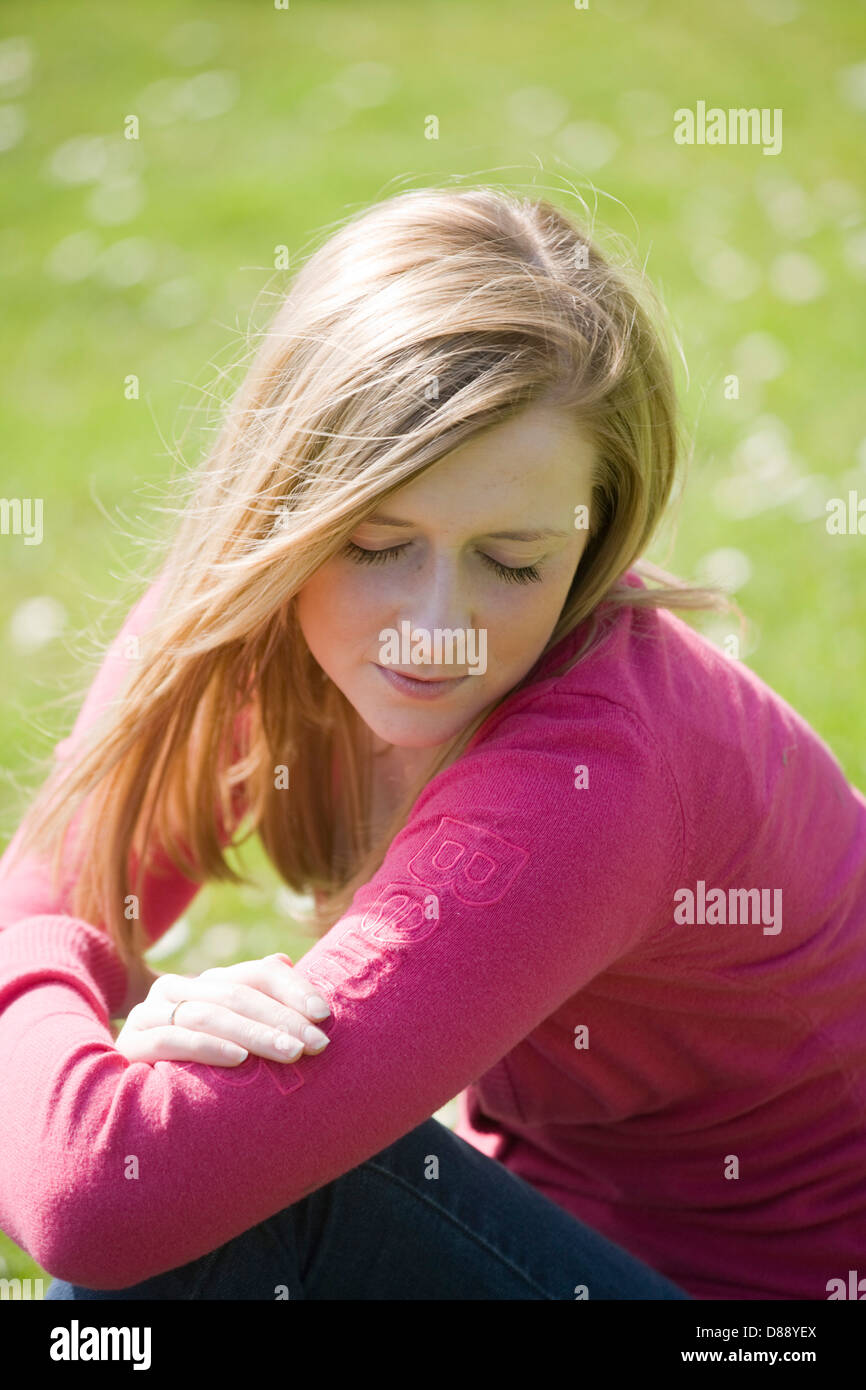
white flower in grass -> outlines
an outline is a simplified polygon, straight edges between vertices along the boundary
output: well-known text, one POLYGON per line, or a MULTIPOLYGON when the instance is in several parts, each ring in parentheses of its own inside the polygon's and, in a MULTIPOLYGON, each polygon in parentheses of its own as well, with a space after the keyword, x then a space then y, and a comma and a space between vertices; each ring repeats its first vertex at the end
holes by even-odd
POLYGON ((93 183, 105 174, 108 163, 108 140, 102 135, 78 135, 64 142, 53 151, 47 167, 47 172, 55 181, 71 184, 93 183))
POLYGON ((195 121, 210 119, 225 113, 236 104, 240 88, 239 80, 235 72, 214 70, 201 73, 181 84, 176 90, 174 98, 174 107, 179 115, 195 121))
POLYGON ((312 913, 315 907, 315 900, 312 894, 299 894, 295 892, 287 885, 281 885, 276 891, 273 901, 274 908, 283 916, 296 921, 302 921, 312 913))
POLYGON ((568 123, 553 137, 553 144, 557 152, 579 169, 595 170, 604 166, 612 159, 619 145, 619 140, 613 131, 601 123, 588 121, 568 123))
POLYGON ((752 565, 748 556, 741 550, 731 547, 718 549, 703 556, 696 567, 696 572, 699 582, 717 585, 732 593, 748 582, 752 574, 752 565))
POLYGON ((213 963, 228 961, 238 958, 243 942, 243 934, 237 925, 230 923, 220 923, 207 928, 200 941, 199 948, 213 963))
POLYGON ((0 45, 0 94, 4 99, 22 96, 29 87, 32 74, 33 58, 32 47, 27 36, 15 36, 6 39, 0 45))
POLYGON ((190 939, 190 927, 188 919, 182 916, 172 925, 147 953, 148 962, 157 962, 170 956, 186 947, 190 939))
POLYGON ((735 301, 747 298, 756 290, 761 281, 760 271, 754 262, 733 247, 720 241, 709 239, 695 245, 692 256, 692 266, 702 282, 728 300, 735 301))
POLYGON ((824 271, 814 258, 802 252, 791 251, 776 257, 770 266, 768 280, 771 291, 781 300, 794 304, 806 303, 820 296, 826 288, 826 277, 824 271))
POLYGON ((88 229, 66 236, 52 248, 45 260, 45 270, 53 278, 62 282, 73 282, 83 280, 95 270, 101 251, 101 242, 97 235, 88 229))
POLYGON ((14 148, 20 141, 27 127, 27 118, 19 107, 10 104, 0 106, 0 152, 14 148))
POLYGON ((349 106, 358 109, 370 108, 384 104, 396 88, 397 80, 394 69, 384 63, 366 61, 349 66, 336 74, 330 85, 335 95, 349 106))
POLYGON ((850 106, 857 110, 866 111, 866 61, 852 65, 847 66, 837 71, 837 80, 842 97, 850 106))
POLYGON ((14 611, 9 627, 9 637, 12 645, 21 651, 35 651, 45 646, 59 636, 66 626, 67 614, 63 605, 56 599, 50 596, 39 596, 22 601, 14 611))
POLYGON ((527 135, 540 136, 550 135, 562 124, 568 114, 568 102, 557 92, 544 86, 531 86, 515 90, 507 99, 506 108, 509 119, 515 128, 527 135))
POLYGON ((142 306, 143 318, 159 327, 174 329, 185 327, 200 317, 204 304, 204 297, 198 284, 190 277, 178 277, 156 287, 142 306))
POLYGON ((139 283, 149 275, 157 258, 153 244, 144 238, 131 237, 120 240, 108 247, 101 255, 96 266, 96 273, 103 282, 114 288, 125 288, 139 283))
POLYGON ((168 33, 163 43, 163 50, 170 60, 181 66, 192 67, 210 59, 220 43, 219 29, 216 24, 206 20, 192 20, 176 26, 168 33))
POLYGON ((780 375, 789 363, 789 354, 781 342, 769 333, 756 331, 744 337, 735 346, 733 355, 735 363, 741 375, 751 380, 766 381, 774 379, 780 375))
POLYGON ((130 221, 138 215, 145 203, 145 192, 140 179, 134 173, 104 180, 99 182, 90 195, 87 206, 89 216, 95 221, 104 224, 115 225, 130 221))

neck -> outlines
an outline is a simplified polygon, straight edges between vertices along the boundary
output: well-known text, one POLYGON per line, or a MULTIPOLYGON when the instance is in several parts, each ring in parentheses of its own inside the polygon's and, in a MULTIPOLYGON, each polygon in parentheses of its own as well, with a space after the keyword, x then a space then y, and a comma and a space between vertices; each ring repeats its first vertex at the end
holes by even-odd
POLYGON ((438 753, 438 748, 406 749, 393 745, 385 745, 374 752, 374 767, 377 774, 386 778, 389 782, 407 784, 409 780, 421 774, 423 770, 431 765, 438 753))

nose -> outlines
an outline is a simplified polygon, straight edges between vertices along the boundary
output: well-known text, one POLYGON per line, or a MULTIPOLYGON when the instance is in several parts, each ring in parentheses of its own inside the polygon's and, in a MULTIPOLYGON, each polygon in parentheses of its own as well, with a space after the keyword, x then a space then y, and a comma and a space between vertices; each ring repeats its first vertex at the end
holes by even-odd
POLYGON ((402 632, 401 622, 409 622, 413 648, 418 644, 423 657, 407 674, 428 674, 443 677, 463 676, 467 673, 453 644, 442 640, 437 650, 436 633, 465 631, 474 627, 476 615, 465 587, 465 579, 460 573, 456 557, 441 554, 429 557, 408 580, 397 624, 398 630, 402 632), (421 645, 426 637, 427 646, 421 645))

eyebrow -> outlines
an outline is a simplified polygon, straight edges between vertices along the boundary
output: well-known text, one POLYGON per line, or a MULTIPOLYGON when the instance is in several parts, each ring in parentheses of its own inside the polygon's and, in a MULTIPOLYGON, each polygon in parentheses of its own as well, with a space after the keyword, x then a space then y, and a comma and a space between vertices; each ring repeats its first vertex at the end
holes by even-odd
MULTIPOLYGON (((571 533, 553 528, 539 528, 483 533, 485 538, 531 542, 554 537, 559 538, 568 538, 571 533)), ((363 517, 362 524, 367 523, 407 529, 412 529, 413 523, 402 520, 380 513, 363 517)))

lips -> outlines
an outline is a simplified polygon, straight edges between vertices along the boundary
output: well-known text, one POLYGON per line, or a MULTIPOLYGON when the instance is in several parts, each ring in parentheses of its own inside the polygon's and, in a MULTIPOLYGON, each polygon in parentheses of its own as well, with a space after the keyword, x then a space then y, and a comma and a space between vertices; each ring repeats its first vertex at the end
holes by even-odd
POLYGON ((379 668, 392 671, 405 679, 415 680, 425 684, 430 683, 448 683, 453 681, 462 680, 464 676, 454 677, 424 677, 420 676, 415 673, 404 672, 390 666, 389 668, 379 668))
POLYGON ((429 700, 444 697, 467 681, 468 676, 452 677, 420 677, 416 675, 410 675, 391 667, 384 667, 374 662, 376 667, 392 689, 398 693, 411 698, 429 700))

